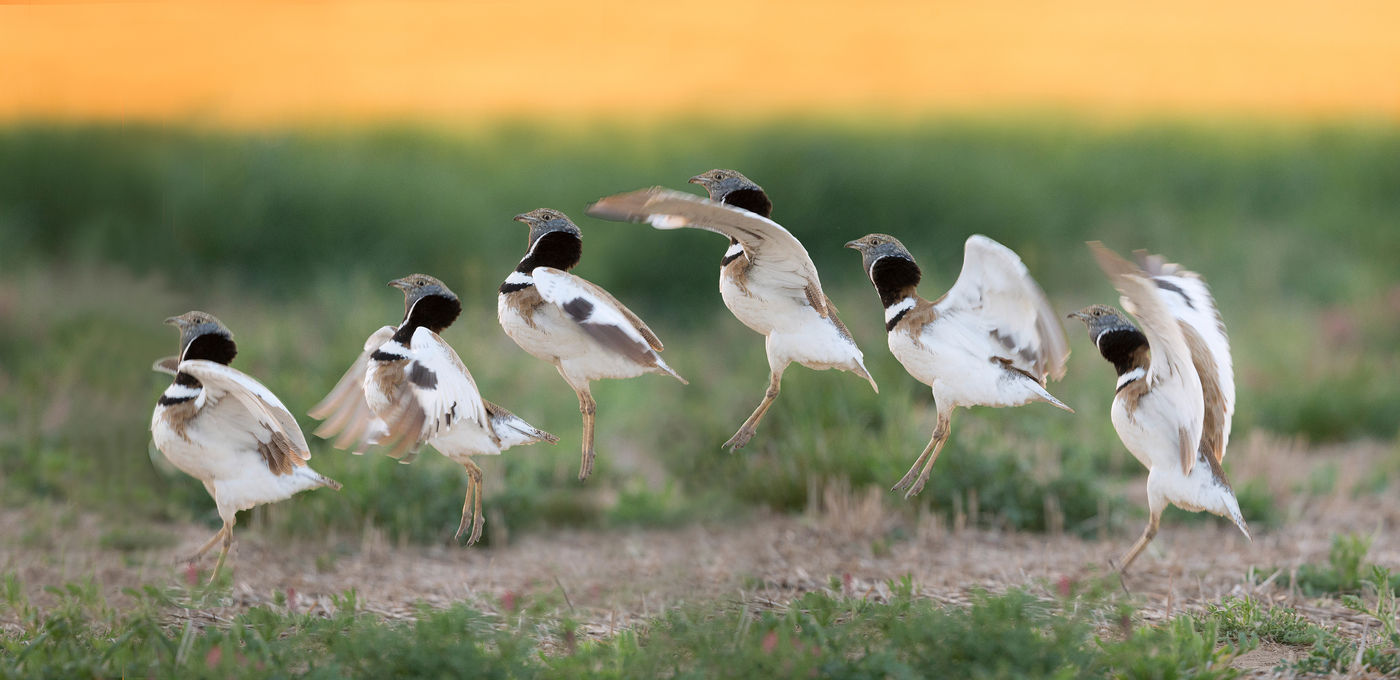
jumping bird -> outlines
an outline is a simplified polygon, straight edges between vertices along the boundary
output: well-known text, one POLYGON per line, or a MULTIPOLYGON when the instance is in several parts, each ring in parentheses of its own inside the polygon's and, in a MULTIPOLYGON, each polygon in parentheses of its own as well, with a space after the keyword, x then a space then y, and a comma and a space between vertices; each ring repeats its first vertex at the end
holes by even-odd
POLYGON ((892 490, 906 490, 906 499, 920 492, 949 433, 952 413, 958 406, 1010 407, 1042 400, 1069 412, 1074 412, 1046 390, 1046 378, 1061 379, 1069 352, 1064 333, 1043 293, 1014 251, 989 238, 976 234, 966 240, 963 268, 952 289, 935 301, 926 300, 916 293, 922 272, 908 251, 894 236, 871 234, 845 244, 861 253, 863 266, 884 307, 889 349, 913 377, 932 387, 938 418, 930 441, 912 467, 892 490))
POLYGON ((220 541, 222 545, 210 582, 217 578, 231 546, 236 512, 284 499, 304 490, 325 486, 340 490, 341 484, 312 470, 306 462, 310 457, 308 445, 294 417, 271 391, 253 378, 229 366, 238 351, 231 332, 215 316, 199 311, 193 311, 165 320, 180 330, 179 355, 158 360, 152 369, 173 375, 175 379, 158 399, 150 426, 155 445, 175 467, 201 481, 214 501, 223 524, 221 529, 188 559, 192 563, 220 541))
POLYGON ((1118 377, 1110 418, 1124 445, 1149 471, 1147 485, 1150 519, 1140 538, 1120 559, 1119 571, 1123 573, 1157 533, 1161 514, 1169 502, 1189 511, 1205 511, 1231 519, 1247 538, 1251 536, 1221 465, 1229 437, 1235 401, 1232 360, 1225 328, 1207 285, 1198 274, 1139 250, 1137 266, 1097 242, 1090 242, 1089 247, 1103 270, 1121 294, 1120 304, 1141 323, 1141 331, 1110 306, 1094 305, 1069 315, 1086 323, 1090 338, 1104 358, 1114 365, 1118 377))
POLYGON ((471 458, 476 455, 497 455, 511 446, 558 440, 555 436, 538 429, 503 408, 482 399, 474 379, 452 347, 439 334, 461 314, 460 299, 439 280, 419 273, 389 282, 405 294, 405 315, 399 326, 383 326, 368 338, 359 357, 327 396, 309 414, 324 422, 314 433, 324 438, 337 437, 333 445, 359 454, 372 445, 385 445, 389 456, 410 463, 425 443, 468 470, 468 486, 456 539, 470 530, 467 546, 479 540, 484 522, 482 514, 482 470, 471 458))
POLYGON ((583 423, 582 456, 579 479, 584 481, 591 473, 594 457, 594 427, 596 404, 590 393, 590 381, 606 378, 631 378, 647 373, 667 374, 683 383, 687 382, 661 359, 662 343, 646 324, 603 288, 567 272, 580 261, 582 247, 581 230, 560 211, 541 208, 513 218, 529 227, 526 254, 498 290, 498 317, 503 330, 526 352, 553 365, 577 395, 583 423))
POLYGON ((770 369, 769 384, 762 401, 725 446, 734 450, 743 446, 752 438, 758 425, 779 394, 782 374, 792 361, 817 370, 835 368, 852 372, 868 381, 878 394, 878 387, 863 364, 863 355, 845 325, 839 320, 835 306, 823 292, 816 269, 803 245, 787 230, 769 218, 771 203, 762 188, 734 170, 713 170, 690 179, 708 189, 710 200, 658 187, 604 198, 588 208, 589 215, 615 220, 647 223, 659 229, 698 228, 728 236, 731 244, 722 259, 719 286, 723 302, 740 322, 765 337, 765 349, 770 369))

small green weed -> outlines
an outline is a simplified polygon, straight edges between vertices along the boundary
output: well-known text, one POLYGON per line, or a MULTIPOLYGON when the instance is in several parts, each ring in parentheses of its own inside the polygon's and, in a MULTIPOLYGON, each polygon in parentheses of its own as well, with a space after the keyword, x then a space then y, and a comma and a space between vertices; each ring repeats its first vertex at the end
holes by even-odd
MULTIPOLYGON (((1364 560, 1370 549, 1372 538, 1361 534, 1350 534, 1333 536, 1327 565, 1304 564, 1299 567, 1296 576, 1296 585, 1307 596, 1318 596, 1336 594, 1354 594, 1359 592, 1367 578, 1373 572, 1364 560)), ((1392 591, 1400 591, 1400 574, 1392 578, 1389 586, 1392 591)))

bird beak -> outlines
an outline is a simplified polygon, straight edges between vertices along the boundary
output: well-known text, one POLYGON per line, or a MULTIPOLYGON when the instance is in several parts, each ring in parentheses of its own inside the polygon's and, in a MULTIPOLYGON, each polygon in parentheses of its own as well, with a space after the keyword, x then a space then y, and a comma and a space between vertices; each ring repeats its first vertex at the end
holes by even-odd
POLYGON ((1066 318, 1077 319, 1083 321, 1087 321, 1088 317, 1081 312, 1077 311, 1072 313, 1068 314, 1066 318))
POLYGON ((844 247, 849 249, 862 250, 864 249, 864 245, 857 240, 853 240, 844 244, 844 247))
POLYGON ((177 326, 181 326, 185 325, 185 321, 182 317, 176 316, 172 316, 164 320, 164 324, 177 326))
POLYGON ((388 283, 389 286, 397 288, 401 290, 406 290, 409 286, 407 279, 396 279, 388 283))
POLYGON ((515 221, 530 225, 534 224, 537 221, 532 217, 527 214, 519 214, 511 218, 515 221))
POLYGON ((705 185, 705 181, 703 175, 697 175, 689 178, 688 183, 700 185, 705 185))

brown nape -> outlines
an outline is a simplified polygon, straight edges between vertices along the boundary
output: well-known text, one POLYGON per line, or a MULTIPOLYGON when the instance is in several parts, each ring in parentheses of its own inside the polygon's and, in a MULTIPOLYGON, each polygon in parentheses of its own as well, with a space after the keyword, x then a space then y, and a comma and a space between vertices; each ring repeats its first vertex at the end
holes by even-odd
POLYGON ((915 295, 916 288, 921 279, 921 270, 913 260, 903 256, 887 255, 876 260, 872 268, 871 277, 879 295, 883 306, 887 307, 907 297, 915 295))

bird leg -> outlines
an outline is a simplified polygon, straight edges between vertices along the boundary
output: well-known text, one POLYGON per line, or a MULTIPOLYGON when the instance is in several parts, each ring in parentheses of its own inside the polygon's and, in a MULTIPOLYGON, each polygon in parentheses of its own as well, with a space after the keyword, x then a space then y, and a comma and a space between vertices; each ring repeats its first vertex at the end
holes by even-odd
POLYGON ((222 545, 218 559, 207 585, 212 586, 216 581, 221 569, 224 564, 232 543, 232 521, 226 521, 222 530, 223 536, 222 545))
POLYGON ((228 528, 226 523, 221 529, 214 534, 207 542, 194 553, 187 558, 180 561, 188 563, 192 563, 196 561, 213 547, 224 535, 228 528))
POLYGON ((469 459, 463 462, 468 474, 468 487, 464 502, 460 524, 455 536, 455 540, 460 540, 462 536, 467 531, 469 515, 471 518, 472 531, 467 541, 468 546, 475 544, 480 538, 484 522, 482 511, 482 494, 481 490, 483 477, 482 469, 469 459))
POLYGON ((586 480, 591 474, 595 455, 594 442, 596 403, 592 397, 586 382, 582 389, 576 388, 583 424, 582 457, 579 477, 580 481, 586 480))
POLYGON ((758 424, 779 395, 782 369, 770 373, 770 384, 762 401, 737 432, 724 444, 722 448, 728 448, 732 451, 745 446, 755 433, 758 424))
POLYGON ((1142 534, 1132 547, 1122 556, 1118 570, 1120 574, 1126 573, 1127 569, 1149 542, 1153 540, 1158 529, 1160 518, 1160 511, 1151 513, 1149 521, 1142 534))
POLYGON ((948 436, 950 428, 951 416, 951 411, 939 410, 937 424, 932 434, 931 440, 905 476, 890 490, 894 491, 907 490, 904 498, 908 499, 920 493, 930 476, 931 468, 948 436), (915 481, 914 475, 922 466, 922 470, 915 481))

